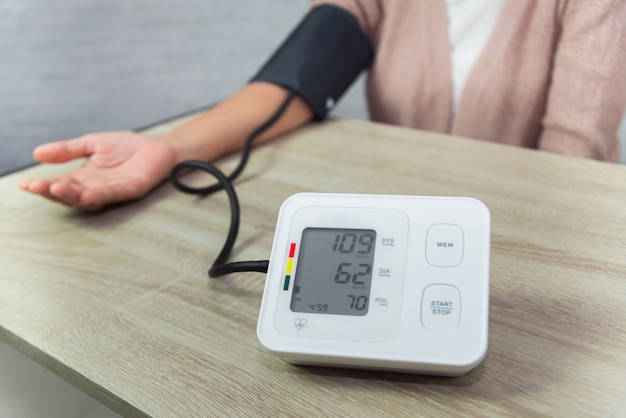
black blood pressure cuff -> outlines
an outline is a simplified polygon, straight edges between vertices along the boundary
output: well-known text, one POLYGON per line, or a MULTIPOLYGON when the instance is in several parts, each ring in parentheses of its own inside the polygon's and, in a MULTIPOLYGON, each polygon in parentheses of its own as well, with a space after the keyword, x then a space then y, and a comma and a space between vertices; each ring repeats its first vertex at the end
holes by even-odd
POLYGON ((372 45, 364 33, 355 17, 347 11, 339 7, 330 5, 322 5, 312 9, 251 81, 259 81, 273 83, 289 89, 300 95, 314 110, 316 119, 322 120, 358 76, 372 61, 374 53, 372 45))

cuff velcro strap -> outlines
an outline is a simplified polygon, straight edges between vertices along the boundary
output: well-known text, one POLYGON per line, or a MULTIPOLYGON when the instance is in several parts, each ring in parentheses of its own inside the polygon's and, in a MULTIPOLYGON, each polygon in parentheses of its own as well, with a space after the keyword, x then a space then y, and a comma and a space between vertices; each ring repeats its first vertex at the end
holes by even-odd
POLYGON ((370 65, 374 54, 371 43, 361 29, 355 17, 347 11, 339 7, 330 5, 322 5, 312 9, 251 81, 261 81, 276 84, 296 92, 314 109, 316 119, 323 119, 362 71, 370 65))

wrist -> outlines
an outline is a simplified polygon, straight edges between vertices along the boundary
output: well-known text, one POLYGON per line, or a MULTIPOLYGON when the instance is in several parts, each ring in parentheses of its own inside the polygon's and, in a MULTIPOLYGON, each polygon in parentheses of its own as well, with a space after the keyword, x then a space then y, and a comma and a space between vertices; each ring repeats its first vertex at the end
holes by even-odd
POLYGON ((186 160, 193 159, 190 152, 187 149, 186 145, 187 141, 182 134, 173 131, 168 133, 151 137, 155 140, 160 142, 168 147, 171 153, 172 157, 172 167, 181 162, 186 160))
POLYGON ((170 132, 154 137, 157 140, 167 145, 172 151, 175 161, 174 165, 184 161, 190 160, 211 161, 220 156, 232 150, 228 149, 229 141, 217 141, 215 135, 208 135, 207 132, 213 134, 215 130, 207 125, 203 126, 194 126, 184 125, 175 129, 170 132))

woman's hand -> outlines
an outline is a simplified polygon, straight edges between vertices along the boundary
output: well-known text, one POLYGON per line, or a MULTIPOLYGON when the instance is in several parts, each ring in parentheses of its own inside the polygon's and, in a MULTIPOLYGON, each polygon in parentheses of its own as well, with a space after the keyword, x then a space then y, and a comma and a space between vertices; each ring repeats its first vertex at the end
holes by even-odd
POLYGON ((174 146, 166 141, 130 132, 111 132, 86 135, 76 139, 45 144, 37 147, 32 154, 36 160, 43 163, 60 163, 83 157, 88 158, 81 167, 70 173, 51 179, 36 179, 26 180, 20 183, 20 189, 37 194, 56 202, 89 211, 96 210, 108 204, 137 199, 141 198, 168 176, 171 170, 178 161, 177 151, 174 146))

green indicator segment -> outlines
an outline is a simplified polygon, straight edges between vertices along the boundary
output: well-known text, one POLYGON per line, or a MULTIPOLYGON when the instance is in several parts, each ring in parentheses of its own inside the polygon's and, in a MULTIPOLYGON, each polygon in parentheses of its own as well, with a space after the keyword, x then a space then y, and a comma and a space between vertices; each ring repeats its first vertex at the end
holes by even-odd
POLYGON ((286 275, 285 278, 283 289, 285 291, 287 291, 289 287, 290 279, 290 275, 286 275))

